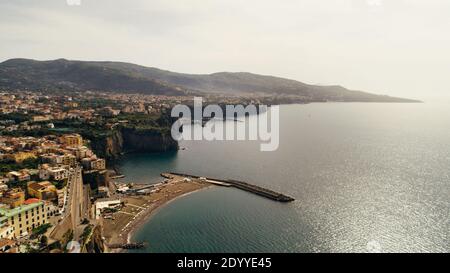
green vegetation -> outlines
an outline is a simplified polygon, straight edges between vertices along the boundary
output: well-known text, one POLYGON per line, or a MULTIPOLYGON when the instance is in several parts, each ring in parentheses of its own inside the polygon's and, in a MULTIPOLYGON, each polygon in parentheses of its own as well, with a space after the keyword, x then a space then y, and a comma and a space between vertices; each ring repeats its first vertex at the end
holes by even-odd
POLYGON ((98 109, 109 106, 114 108, 115 107, 119 106, 119 105, 116 101, 108 99, 100 98, 90 98, 92 99, 87 99, 79 102, 80 109, 98 109))
MULTIPOLYGON (((77 91, 92 91, 126 93, 136 93, 160 95, 187 95, 186 90, 193 90, 197 93, 202 92, 208 94, 217 93, 221 94, 250 95, 256 91, 269 97, 276 96, 284 96, 287 102, 335 101, 384 102, 416 102, 418 101, 372 94, 358 91, 352 91, 340 86, 323 86, 307 84, 293 80, 270 76, 266 76, 249 73, 233 73, 225 72, 206 75, 196 75, 170 72, 128 63, 108 62, 87 62, 60 60, 42 62, 33 60, 21 59, 11 59, 0 64, 0 88, 11 90, 46 90, 50 92, 77 91)), ((103 101, 97 101, 98 106, 104 105, 103 101)))
POLYGON ((84 230, 81 236, 81 240, 85 243, 86 243, 86 241, 91 234, 93 229, 93 226, 91 225, 87 225, 84 230))
POLYGON ((0 175, 3 175, 9 172, 13 171, 17 171, 23 169, 35 169, 37 168, 40 161, 36 158, 27 158, 29 159, 25 159, 22 163, 10 162, 0 162, 0 175))
POLYGON ((62 240, 61 240, 63 248, 62 250, 66 252, 67 252, 67 245, 69 242, 73 240, 74 236, 73 230, 69 229, 63 236, 62 240))
POLYGON ((39 248, 34 247, 36 246, 30 246, 32 245, 28 244, 26 246, 26 252, 31 254, 36 253, 40 253, 40 252, 39 248))
POLYGON ((47 223, 48 224, 44 224, 32 230, 32 237, 36 238, 37 237, 40 235, 42 235, 46 233, 48 229, 52 226, 51 224, 47 223))
POLYGON ((60 60, 45 62, 21 59, 12 59, 0 64, 0 77, 2 80, 0 83, 0 88, 11 90, 48 90, 49 92, 68 91, 91 91, 95 90, 107 92, 135 93, 140 92, 148 94, 181 95, 186 94, 182 90, 164 83, 155 80, 150 77, 144 77, 141 73, 132 71, 125 65, 119 65, 103 63, 60 60))
POLYGON ((44 235, 43 235, 40 240, 41 247, 47 247, 48 243, 48 237, 44 235))
POLYGON ((122 114, 117 117, 117 120, 125 120, 129 122, 121 126, 124 128, 133 129, 137 132, 141 131, 146 133, 153 132, 156 134, 164 134, 170 131, 171 126, 174 121, 168 112, 164 112, 159 114, 151 114, 153 115, 135 113, 133 114, 122 114))
POLYGON ((49 251, 53 250, 55 249, 60 250, 62 246, 61 247, 61 242, 59 241, 55 241, 52 243, 47 245, 48 252, 49 251))
POLYGON ((68 179, 65 179, 57 181, 52 181, 52 184, 59 190, 63 189, 67 184, 68 179))
MULTIPOLYGON (((170 127, 173 121, 169 113, 155 114, 133 113, 131 114, 121 114, 117 117, 105 118, 101 118, 89 123, 76 119, 55 120, 53 123, 55 125, 55 129, 44 128, 29 131, 25 130, 20 130, 9 132, 1 132, 2 135, 17 137, 29 136, 34 137, 42 137, 48 135, 60 135, 75 132, 81 134, 84 138, 92 140, 101 139, 112 135, 113 131, 106 125, 127 121, 127 123, 121 124, 116 127, 117 129, 124 128, 128 128, 142 130, 152 130, 156 133, 170 131, 170 127)), ((28 120, 29 116, 21 114, 11 114, 2 118, 0 114, 0 119, 23 120, 28 120)), ((111 105, 111 100, 94 99, 90 104, 103 105, 101 106, 111 105)))
POLYGON ((31 115, 30 114, 26 114, 20 113, 14 112, 16 113, 4 114, 0 114, 0 120, 12 120, 16 122, 14 123, 19 123, 30 120, 31 119, 31 115))
POLYGON ((5 136, 18 137, 25 137, 23 136, 32 137, 43 137, 43 136, 55 134, 50 129, 44 128, 40 128, 42 129, 26 130, 19 130, 8 132, 10 131, 2 131, 0 134, 5 136))
MULTIPOLYGON (((131 145, 125 144, 121 146, 122 137, 121 133, 127 130, 127 132, 136 135, 149 136, 155 139, 162 138, 170 135, 171 127, 174 121, 167 110, 160 113, 149 114, 141 113, 123 113, 114 117, 99 117, 91 121, 85 121, 73 118, 69 119, 52 121, 56 128, 51 129, 43 127, 40 129, 28 131, 22 131, 4 132, 0 133, 6 135, 20 137, 26 136, 41 137, 50 135, 57 136, 69 133, 78 133, 85 139, 90 140, 87 146, 95 152, 97 156, 109 159, 114 158, 120 154, 125 145, 132 150, 137 148, 131 145), (119 144, 111 147, 111 143, 119 144)), ((19 170, 25 167, 20 165, 6 163, 0 166, 0 174, 14 170, 19 170)), ((54 184, 58 189, 63 188, 65 184, 61 183, 54 184)), ((97 103, 105 103, 110 101, 100 99, 97 103)), ((156 148, 145 149, 158 151, 158 148, 156 148)), ((38 165, 34 163, 31 167, 36 166, 38 165)))

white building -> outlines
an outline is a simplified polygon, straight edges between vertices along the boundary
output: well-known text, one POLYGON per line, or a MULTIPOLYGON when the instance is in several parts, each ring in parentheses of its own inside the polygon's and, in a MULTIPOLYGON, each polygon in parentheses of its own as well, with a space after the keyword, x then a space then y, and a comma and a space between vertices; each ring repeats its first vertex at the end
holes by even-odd
POLYGON ((9 182, 9 178, 5 177, 0 177, 0 184, 7 184, 9 182))
POLYGON ((67 179, 69 176, 69 170, 59 167, 49 167, 48 166, 41 168, 39 171, 39 178, 42 180, 48 180, 50 179, 59 181, 62 180, 67 179))
POLYGON ((0 239, 12 239, 14 236, 14 230, 13 226, 7 225, 2 226, 4 227, 0 227, 0 239))
POLYGON ((69 172, 67 169, 61 168, 49 168, 49 170, 50 178, 54 180, 63 180, 68 178, 69 176, 69 172))
POLYGON ((106 163, 104 159, 98 159, 94 157, 95 158, 83 158, 81 161, 81 163, 84 169, 87 170, 104 170, 106 167, 106 163))
POLYGON ((1 182, 0 183, 0 192, 7 191, 8 189, 8 188, 7 184, 5 184, 1 182))
POLYGON ((96 219, 99 219, 101 214, 102 210, 106 208, 118 208, 120 207, 122 203, 120 199, 116 199, 118 200, 110 200, 98 201, 95 203, 95 207, 96 219))

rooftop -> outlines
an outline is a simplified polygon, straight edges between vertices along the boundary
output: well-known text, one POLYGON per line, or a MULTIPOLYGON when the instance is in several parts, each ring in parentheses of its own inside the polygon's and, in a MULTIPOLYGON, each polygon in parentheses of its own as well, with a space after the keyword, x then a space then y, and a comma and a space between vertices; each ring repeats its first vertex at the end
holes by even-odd
POLYGON ((30 210, 43 204, 45 203, 41 201, 38 202, 35 202, 30 204, 26 204, 16 208, 12 209, 2 208, 0 206, 0 218, 4 217, 3 216, 8 218, 19 214, 26 211, 30 210))
POLYGON ((0 248, 2 248, 6 246, 13 246, 15 245, 15 241, 8 239, 0 239, 0 248))
POLYGON ((39 203, 40 201, 39 199, 35 198, 29 198, 31 199, 27 199, 26 202, 25 200, 23 204, 28 205, 36 203, 39 203))

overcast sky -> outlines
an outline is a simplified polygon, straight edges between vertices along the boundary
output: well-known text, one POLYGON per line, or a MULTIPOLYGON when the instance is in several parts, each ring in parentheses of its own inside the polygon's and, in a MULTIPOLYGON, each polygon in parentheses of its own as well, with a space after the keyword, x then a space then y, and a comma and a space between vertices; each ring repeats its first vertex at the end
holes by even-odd
POLYGON ((385 94, 423 99, 433 97, 450 96, 450 1, 446 0, 218 0, 81 0, 81 5, 67 5, 78 0, 0 0, 0 61, 17 57, 43 60, 60 58, 86 60, 113 60, 130 62, 179 72, 194 73, 209 73, 223 71, 244 71, 290 78, 313 84, 338 84, 349 88, 385 94))

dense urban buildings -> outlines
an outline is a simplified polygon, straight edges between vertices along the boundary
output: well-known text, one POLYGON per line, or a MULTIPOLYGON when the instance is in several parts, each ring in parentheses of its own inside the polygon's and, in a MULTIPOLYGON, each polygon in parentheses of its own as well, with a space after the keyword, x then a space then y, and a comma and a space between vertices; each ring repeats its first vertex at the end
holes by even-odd
MULTIPOLYGON (((166 139, 172 121, 167 111, 176 104, 192 104, 192 96, 176 96, 83 92, 32 92, 15 90, 14 92, 0 91, 0 252, 56 252, 67 251, 66 246, 72 239, 87 245, 83 251, 92 251, 90 236, 99 230, 105 230, 106 240, 110 242, 122 242, 125 238, 119 238, 120 230, 125 228, 125 222, 111 229, 116 224, 109 222, 116 217, 114 213, 122 209, 126 210, 125 203, 139 207, 138 199, 129 198, 134 195, 147 197, 148 202, 167 199, 171 191, 164 194, 164 198, 155 198, 164 191, 165 184, 161 183, 149 188, 138 190, 131 184, 112 183, 112 179, 121 175, 115 170, 114 162, 125 150, 154 151, 155 147, 164 151, 178 148, 177 142, 173 141, 163 143, 158 139, 166 139)), ((240 97, 207 96, 204 100, 231 104, 236 102, 261 103, 256 97, 238 98, 240 97)), ((201 185, 180 186, 175 195, 201 187, 201 185)), ((96 248, 106 252, 104 242, 95 242, 96 248)))

